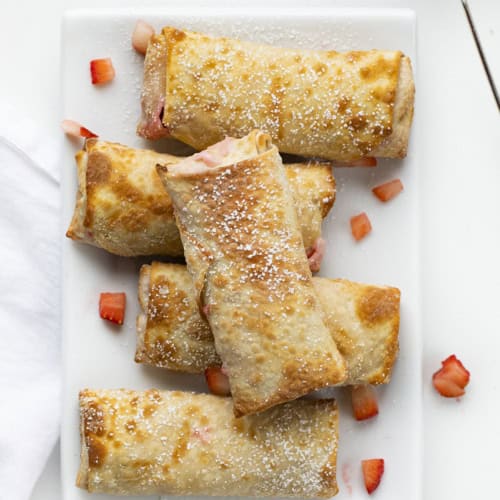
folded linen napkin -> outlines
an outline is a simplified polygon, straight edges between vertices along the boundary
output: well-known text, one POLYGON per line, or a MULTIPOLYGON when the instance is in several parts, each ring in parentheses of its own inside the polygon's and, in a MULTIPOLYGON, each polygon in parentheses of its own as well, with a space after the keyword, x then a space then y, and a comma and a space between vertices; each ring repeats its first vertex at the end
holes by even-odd
POLYGON ((6 104, 0 102, 0 284, 0 392, 2 396, 0 416, 0 500, 23 500, 28 499, 59 434, 60 390, 59 304, 60 300, 60 249, 61 235, 59 220, 59 207, 60 203, 58 166, 59 144, 45 136, 30 119, 18 119, 18 114, 6 104))

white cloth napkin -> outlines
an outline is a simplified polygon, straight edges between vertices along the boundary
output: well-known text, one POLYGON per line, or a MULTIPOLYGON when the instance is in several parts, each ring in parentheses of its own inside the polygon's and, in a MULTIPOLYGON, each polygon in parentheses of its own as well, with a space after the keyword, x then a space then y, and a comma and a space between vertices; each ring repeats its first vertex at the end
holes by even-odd
POLYGON ((60 392, 59 314, 60 292, 60 249, 61 235, 59 220, 59 207, 60 203, 58 166, 59 144, 49 138, 28 119, 21 119, 15 111, 0 101, 0 347, 0 500, 28 500, 34 485, 41 472, 59 434, 60 392))

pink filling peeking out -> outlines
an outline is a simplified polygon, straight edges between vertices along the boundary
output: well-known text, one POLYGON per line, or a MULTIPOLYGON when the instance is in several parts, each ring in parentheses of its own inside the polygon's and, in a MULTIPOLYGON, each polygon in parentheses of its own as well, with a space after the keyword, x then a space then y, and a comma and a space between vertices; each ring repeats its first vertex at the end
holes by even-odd
POLYGON ((220 163, 218 158, 217 158, 211 153, 207 150, 194 154, 192 158, 196 161, 200 161, 204 163, 209 167, 213 167, 216 166, 220 163))
POLYGON ((205 150, 195 154, 192 158, 195 161, 199 161, 203 162, 206 166, 210 167, 214 167, 222 163, 223 159, 234 149, 235 139, 230 137, 226 137, 225 139, 209 147, 205 150))
POLYGON ((209 304, 202 306, 202 311, 205 318, 208 318, 208 316, 210 313, 210 306, 209 304))
POLYGON ((214 150, 216 150, 219 154, 223 156, 227 155, 234 150, 235 139, 231 137, 225 137, 225 139, 207 149, 214 150))
POLYGON ((192 435, 204 444, 208 444, 211 442, 212 438, 211 434, 211 430, 208 426, 203 428, 194 428, 192 434, 192 435))
POLYGON ((156 104, 155 111, 153 115, 146 118, 142 120, 139 129, 139 134, 150 140, 154 140, 170 136, 168 128, 164 125, 162 121, 164 110, 164 97, 161 97, 156 104))
POLYGON ((319 272, 323 258, 325 253, 326 247, 326 242, 322 237, 317 238, 312 247, 308 249, 306 253, 308 259, 311 272, 319 272))

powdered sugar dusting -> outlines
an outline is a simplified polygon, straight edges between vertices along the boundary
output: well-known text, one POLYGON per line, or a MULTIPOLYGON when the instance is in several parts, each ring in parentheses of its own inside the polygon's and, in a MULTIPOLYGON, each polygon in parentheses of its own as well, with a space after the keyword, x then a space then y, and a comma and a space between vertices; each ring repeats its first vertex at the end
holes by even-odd
POLYGON ((392 134, 394 104, 401 57, 400 52, 380 51, 351 52, 317 51, 279 48, 269 45, 258 45, 225 38, 213 38, 197 33, 179 31, 175 28, 166 28, 164 33, 169 55, 165 71, 158 65, 150 73, 166 71, 166 104, 163 120, 171 135, 201 150, 228 135, 240 137, 257 128, 266 131, 281 151, 300 155, 321 157, 333 160, 348 161, 364 157, 370 154, 392 134))
POLYGON ((185 251, 186 259, 202 307, 208 305, 208 320, 214 336, 216 349, 229 370, 231 388, 236 408, 251 399, 251 413, 307 393, 315 389, 340 382, 345 374, 344 363, 321 317, 319 302, 313 287, 308 263, 284 169, 276 148, 269 145, 269 137, 261 132, 255 131, 236 142, 239 155, 228 156, 219 166, 192 172, 193 159, 186 160, 172 167, 166 177, 166 185, 173 201, 185 251))
POLYGON ((81 394, 81 412, 84 447, 89 459, 85 471, 88 490, 95 492, 122 494, 173 494, 273 496, 295 496, 312 497, 333 495, 336 491, 335 474, 337 442, 337 418, 335 402, 325 400, 302 400, 283 405, 256 416, 234 419, 230 400, 208 395, 175 392, 115 390, 86 391, 81 394))

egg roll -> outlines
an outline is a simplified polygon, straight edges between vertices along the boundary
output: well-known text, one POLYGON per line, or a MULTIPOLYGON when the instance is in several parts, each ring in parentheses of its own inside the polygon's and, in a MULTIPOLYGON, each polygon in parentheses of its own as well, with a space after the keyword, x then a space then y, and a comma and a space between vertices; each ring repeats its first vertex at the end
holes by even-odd
POLYGON ((172 391, 92 390, 87 389, 80 392, 81 461, 76 484, 92 493, 123 495, 229 496, 329 498, 337 493, 336 472, 336 459, 338 436, 338 414, 335 401, 324 399, 303 399, 283 404, 262 413, 237 419, 233 416, 231 399, 211 395, 172 391))
POLYGON ((267 134, 256 131, 241 139, 229 138, 175 165, 156 167, 173 202, 175 215, 182 239, 187 266, 194 284, 196 299, 212 330, 216 349, 228 372, 236 416, 254 413, 298 397, 316 389, 341 382, 346 376, 345 363, 321 317, 321 308, 314 289, 290 189, 278 151, 267 134))
MULTIPOLYGON (((155 170, 155 164, 160 163, 167 165, 179 162, 182 158, 149 150, 135 149, 119 144, 96 139, 88 139, 83 150, 76 154, 79 186, 74 214, 66 235, 70 238, 102 248, 111 253, 124 256, 159 255, 178 257, 183 256, 183 248, 174 217, 172 203, 155 170)), ((305 248, 309 251, 321 236, 321 224, 331 208, 335 197, 335 183, 330 162, 309 162, 286 165, 286 173, 293 195, 305 248)))
MULTIPOLYGON (((185 265, 155 262, 150 265, 142 265, 140 272, 138 294, 141 311, 137 318, 137 345, 135 357, 136 362, 181 372, 200 373, 211 367, 220 367, 222 363, 215 349, 213 337, 208 322, 200 314, 195 298, 195 291, 185 265)), ((332 279, 313 277, 313 283, 322 307, 323 318, 341 354, 346 361, 347 377, 340 385, 385 384, 389 382, 398 351, 400 291, 396 287, 368 285, 341 279, 332 279)))
POLYGON ((146 58, 142 96, 142 117, 137 129, 138 134, 149 139, 170 136, 182 141, 200 151, 228 136, 241 137, 257 128, 267 132, 281 152, 346 162, 368 157, 402 158, 406 155, 413 113, 414 97, 414 83, 410 59, 400 51, 378 50, 339 52, 283 48, 165 27, 149 46, 146 58))

